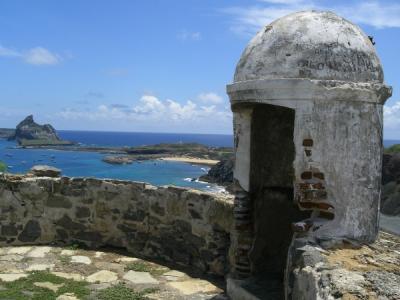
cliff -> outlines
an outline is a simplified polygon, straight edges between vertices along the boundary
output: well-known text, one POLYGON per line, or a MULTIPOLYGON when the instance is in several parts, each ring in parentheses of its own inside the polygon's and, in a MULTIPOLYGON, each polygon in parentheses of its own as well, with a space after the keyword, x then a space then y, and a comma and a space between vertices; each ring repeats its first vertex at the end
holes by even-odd
POLYGON ((218 163, 212 167, 210 169, 207 174, 200 177, 200 180, 225 186, 229 190, 230 190, 233 182, 233 175, 234 161, 233 157, 228 159, 222 160, 218 163))
POLYGON ((52 145, 68 145, 73 143, 66 141, 61 140, 58 136, 56 131, 50 124, 40 125, 35 122, 32 115, 27 117, 17 125, 14 135, 10 136, 8 140, 15 140, 22 146, 29 146, 52 145))

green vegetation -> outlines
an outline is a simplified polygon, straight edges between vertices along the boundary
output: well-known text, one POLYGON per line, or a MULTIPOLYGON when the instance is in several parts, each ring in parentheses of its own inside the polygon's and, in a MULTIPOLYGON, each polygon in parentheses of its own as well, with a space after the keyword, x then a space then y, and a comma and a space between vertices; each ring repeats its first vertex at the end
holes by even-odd
POLYGON ((7 170, 7 166, 4 162, 0 161, 0 172, 5 172, 7 170))
POLYGON ((137 292, 131 289, 120 283, 111 287, 101 290, 97 295, 97 299, 102 300, 144 300, 149 299, 144 295, 158 291, 155 289, 146 289, 140 292, 137 292))
POLYGON ((67 293, 72 293, 80 299, 84 299, 90 292, 87 287, 88 283, 83 281, 75 281, 62 278, 54 275, 46 271, 41 271, 39 272, 31 272, 29 276, 12 282, 2 282, 0 281, 2 289, 0 289, 0 299, 17 300, 24 300, 28 299, 37 300, 55 300, 60 295, 67 293), (61 286, 56 293, 49 289, 40 287, 33 285, 38 282, 48 282, 63 286, 61 286))
POLYGON ((231 157, 233 154, 233 149, 229 147, 209 147, 201 144, 195 143, 178 143, 176 144, 161 144, 146 146, 135 147, 124 149, 128 154, 135 155, 179 155, 177 156, 183 155, 201 158, 220 160, 231 157))
POLYGON ((148 272, 155 276, 160 275, 161 275, 169 270, 166 268, 160 268, 153 265, 149 263, 138 261, 139 262, 135 262, 128 264, 125 268, 126 272, 127 271, 131 270, 139 272, 148 272))
POLYGON ((400 151, 400 144, 396 144, 394 145, 393 145, 389 147, 384 149, 384 152, 387 153, 399 153, 400 151))
POLYGON ((5 163, 1 161, 0 162, 0 172, 5 172, 7 169, 7 167, 5 163))
POLYGON ((83 245, 84 244, 74 243, 72 244, 71 244, 65 247, 65 249, 72 250, 77 250, 81 248, 84 248, 83 245))
POLYGON ((21 139, 20 138, 19 143, 22 147, 39 146, 62 146, 71 145, 74 144, 68 141, 57 140, 43 139, 34 139, 30 140, 26 139, 21 139))

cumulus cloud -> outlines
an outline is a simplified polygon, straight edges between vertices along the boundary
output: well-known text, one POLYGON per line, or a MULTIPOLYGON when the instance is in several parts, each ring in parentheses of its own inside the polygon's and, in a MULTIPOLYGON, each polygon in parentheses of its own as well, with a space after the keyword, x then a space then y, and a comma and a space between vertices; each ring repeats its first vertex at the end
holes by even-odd
POLYGON ((213 92, 208 92, 206 93, 202 93, 198 95, 198 99, 202 101, 203 102, 207 103, 211 103, 218 104, 223 102, 223 98, 217 94, 213 92))
POLYGON ((372 26, 377 28, 394 27, 400 27, 400 2, 387 2, 383 4, 379 1, 363 1, 351 2, 345 5, 332 4, 328 5, 324 5, 320 2, 309 0, 261 0, 258 5, 248 6, 243 6, 227 7, 221 11, 233 17, 231 28, 232 31, 239 34, 248 36, 252 35, 265 25, 283 16, 296 11, 311 9, 320 10, 332 10, 354 22, 372 26))
POLYGON ((399 101, 392 104, 394 105, 388 106, 389 105, 384 106, 384 124, 387 129, 392 129, 397 128, 400 124, 400 101, 399 101))
POLYGON ((218 110, 215 105, 203 106, 189 100, 183 103, 168 99, 163 101, 152 95, 143 95, 135 105, 131 106, 116 104, 107 105, 103 104, 90 111, 85 111, 69 108, 67 108, 56 115, 59 117, 69 120, 77 120, 83 118, 91 120, 108 121, 116 120, 133 121, 149 121, 156 122, 161 121, 166 122, 171 121, 177 123, 184 121, 189 121, 194 122, 204 120, 208 123, 210 119, 214 118, 220 122, 230 121, 232 117, 231 112, 225 109, 218 110))
POLYGON ((7 57, 11 58, 12 57, 21 59, 29 64, 38 66, 43 65, 55 65, 60 63, 62 59, 60 55, 53 53, 46 49, 42 47, 35 47, 30 49, 26 51, 18 51, 14 49, 5 47, 0 45, 0 57, 7 57))

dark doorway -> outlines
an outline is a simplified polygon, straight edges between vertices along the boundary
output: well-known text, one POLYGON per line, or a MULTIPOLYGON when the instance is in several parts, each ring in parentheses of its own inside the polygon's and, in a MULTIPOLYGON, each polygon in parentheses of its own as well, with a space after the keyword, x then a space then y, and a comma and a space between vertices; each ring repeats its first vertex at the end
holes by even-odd
POLYGON ((307 214, 301 213, 293 201, 293 194, 294 174, 293 163, 295 156, 295 150, 293 138, 294 131, 295 111, 291 109, 272 105, 261 104, 254 107, 252 119, 251 138, 251 160, 250 189, 253 207, 254 242, 250 254, 252 277, 261 282, 264 287, 269 287, 283 297, 283 282, 287 253, 292 236, 291 223, 307 218, 307 214))

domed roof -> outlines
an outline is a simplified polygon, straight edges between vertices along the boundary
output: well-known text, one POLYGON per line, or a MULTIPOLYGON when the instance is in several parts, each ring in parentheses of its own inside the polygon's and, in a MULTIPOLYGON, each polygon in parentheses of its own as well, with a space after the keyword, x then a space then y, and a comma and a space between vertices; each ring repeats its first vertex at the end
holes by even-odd
POLYGON ((331 80, 361 82, 383 82, 383 71, 374 47, 368 36, 363 33, 359 27, 331 12, 305 11, 291 14, 281 18, 264 27, 251 41, 243 53, 235 70, 234 82, 261 79, 297 78, 305 78, 321 80, 331 80))

